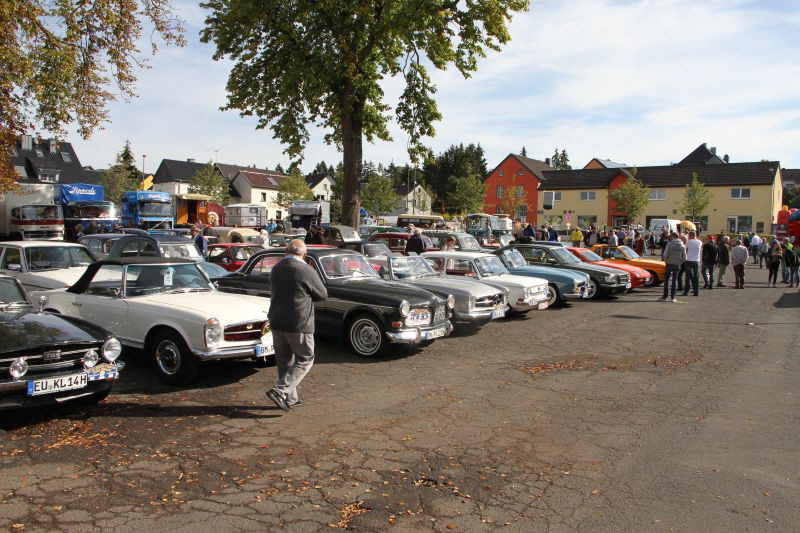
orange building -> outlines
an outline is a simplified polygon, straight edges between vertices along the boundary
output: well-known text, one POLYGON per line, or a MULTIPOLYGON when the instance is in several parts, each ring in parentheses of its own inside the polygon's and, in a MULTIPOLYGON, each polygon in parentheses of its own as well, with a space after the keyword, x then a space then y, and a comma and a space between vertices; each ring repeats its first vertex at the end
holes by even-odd
POLYGON ((484 199, 484 212, 488 214, 508 213, 515 219, 531 222, 535 221, 538 208, 538 187, 543 178, 543 172, 553 170, 549 164, 549 160, 541 161, 515 154, 509 154, 495 169, 490 172, 485 182, 487 187, 484 199), (524 198, 525 202, 517 206, 516 213, 509 213, 509 205, 516 202, 509 202, 509 195, 515 195, 517 199, 524 198))

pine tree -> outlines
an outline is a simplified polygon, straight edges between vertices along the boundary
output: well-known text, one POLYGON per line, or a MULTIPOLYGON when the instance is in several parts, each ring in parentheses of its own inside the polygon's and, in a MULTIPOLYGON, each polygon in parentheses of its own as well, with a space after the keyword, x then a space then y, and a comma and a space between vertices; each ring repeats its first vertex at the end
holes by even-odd
POLYGON ((527 157, 527 153, 526 148, 523 144, 520 154, 520 155, 524 157, 527 157))
POLYGON ((103 173, 100 179, 100 183, 104 188, 104 193, 106 200, 114 202, 118 209, 121 209, 125 191, 137 191, 140 187, 141 181, 140 177, 141 175, 134 162, 134 157, 128 140, 124 147, 125 148, 117 154, 115 164, 103 173))
POLYGON ((560 169, 563 170, 571 170, 572 168, 570 164, 569 163, 569 158, 567 154, 566 149, 562 149, 559 159, 560 169))

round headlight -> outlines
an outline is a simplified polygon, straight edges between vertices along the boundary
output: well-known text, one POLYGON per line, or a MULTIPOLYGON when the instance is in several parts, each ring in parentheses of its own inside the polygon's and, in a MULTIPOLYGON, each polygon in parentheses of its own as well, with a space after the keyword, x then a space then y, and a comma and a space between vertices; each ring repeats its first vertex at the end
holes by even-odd
POLYGON ((447 300, 447 305, 449 309, 453 309, 455 306, 455 299, 453 295, 448 295, 447 300))
POLYGON ((401 316, 405 317, 409 314, 411 309, 410 306, 409 302, 405 301, 402 301, 399 307, 399 311, 401 315, 401 316))
POLYGON ((96 350, 92 349, 87 351, 84 355, 83 359, 83 363, 84 367, 88 369, 93 367, 97 364, 99 360, 99 356, 96 350))
POLYGON ((22 377, 27 373, 28 369, 28 364, 26 360, 22 358, 18 358, 12 362, 9 369, 9 373, 14 380, 20 379, 22 377))
POLYGON ((113 363, 121 354, 122 350, 122 346, 119 340, 114 337, 110 337, 104 344, 102 347, 102 354, 104 359, 109 362, 113 363))
POLYGON ((217 318, 211 318, 207 320, 204 330, 206 346, 210 348, 216 347, 222 339, 223 333, 220 323, 217 318))

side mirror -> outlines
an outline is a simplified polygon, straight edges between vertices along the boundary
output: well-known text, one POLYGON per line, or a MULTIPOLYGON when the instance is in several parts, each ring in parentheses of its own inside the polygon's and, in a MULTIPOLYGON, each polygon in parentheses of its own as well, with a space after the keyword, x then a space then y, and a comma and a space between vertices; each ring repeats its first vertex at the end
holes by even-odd
POLYGON ((110 289, 110 293, 112 297, 117 298, 121 298, 122 296, 122 289, 120 288, 116 288, 116 287, 110 289))
POLYGON ((9 263, 8 266, 8 270, 19 272, 21 272, 21 265, 19 264, 13 263, 9 263))
POLYGON ((39 306, 38 313, 41 314, 44 312, 44 306, 46 305, 47 301, 47 297, 43 295, 39 297, 39 306))

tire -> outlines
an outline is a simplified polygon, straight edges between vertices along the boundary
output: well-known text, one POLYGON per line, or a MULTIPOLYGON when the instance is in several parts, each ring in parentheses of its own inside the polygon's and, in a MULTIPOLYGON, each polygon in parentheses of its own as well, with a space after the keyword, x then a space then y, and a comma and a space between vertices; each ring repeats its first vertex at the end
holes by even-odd
POLYGON ((645 283, 644 286, 647 287, 651 287, 655 286, 660 282, 656 273, 656 272, 652 271, 648 271, 651 275, 651 280, 649 283, 645 283))
POLYGON ((174 385, 188 384, 196 377, 199 370, 199 362, 190 351, 184 340, 176 331, 166 331, 157 335, 152 345, 153 355, 157 373, 164 382, 174 385))
POLYGON ((347 328, 347 338, 350 345, 353 350, 358 356, 367 358, 382 355, 387 352, 389 343, 383 327, 375 317, 367 314, 359 314, 350 321, 347 328))
POLYGON ((597 282, 595 280, 590 278, 587 288, 587 293, 586 298, 591 299, 595 298, 599 294, 597 282))
POLYGON ((550 284, 548 287, 548 306, 551 307, 559 303, 560 303, 560 295, 558 289, 554 285, 550 284))

